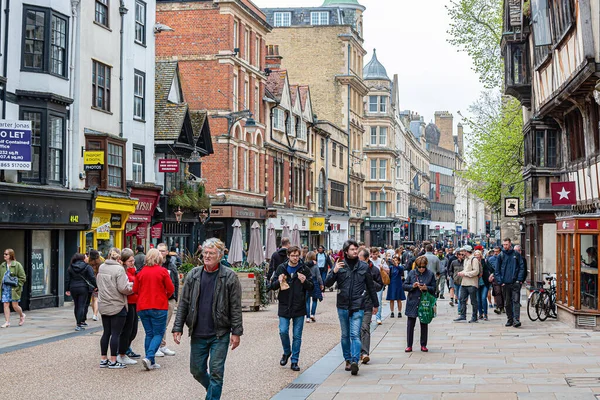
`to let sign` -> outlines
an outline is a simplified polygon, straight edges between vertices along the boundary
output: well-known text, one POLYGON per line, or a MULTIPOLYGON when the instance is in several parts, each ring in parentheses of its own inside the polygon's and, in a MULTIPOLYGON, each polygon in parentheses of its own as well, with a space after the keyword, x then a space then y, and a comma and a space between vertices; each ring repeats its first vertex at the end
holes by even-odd
POLYGON ((31 170, 31 121, 0 120, 0 169, 9 170, 31 170))
POLYGON ((100 171, 103 169, 104 161, 104 151, 86 151, 84 154, 84 171, 100 171))
POLYGON ((159 172, 164 173, 175 173, 179 172, 180 165, 179 164, 179 160, 177 159, 159 159, 159 172))

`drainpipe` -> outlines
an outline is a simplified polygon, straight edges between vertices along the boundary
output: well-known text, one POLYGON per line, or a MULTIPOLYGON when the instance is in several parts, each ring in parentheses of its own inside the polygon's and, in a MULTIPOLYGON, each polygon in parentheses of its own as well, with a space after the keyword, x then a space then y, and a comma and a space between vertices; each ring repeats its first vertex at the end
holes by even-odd
POLYGON ((124 33, 125 15, 129 10, 125 7, 124 0, 121 0, 120 3, 119 12, 121 17, 120 36, 120 72, 119 76, 120 86, 120 95, 119 104, 120 108, 119 127, 119 136, 123 138, 123 113, 124 95, 123 91, 124 89, 123 76, 124 54, 124 33))
MULTIPOLYGON (((77 58, 74 53, 76 48, 75 44, 75 40, 78 21, 78 7, 81 0, 71 0, 72 23, 69 47, 70 62, 69 63, 69 98, 73 99, 75 77, 74 75, 75 67, 74 63, 77 58)), ((70 156, 66 156, 66 177, 65 186, 69 189, 71 189, 70 171, 72 162, 71 155, 72 154, 71 147, 74 138, 73 127, 73 104, 69 108, 69 112, 67 122, 67 137, 69 138, 66 142, 66 154, 70 156)))
MULTIPOLYGON (((352 151, 351 142, 351 125, 350 127, 351 119, 351 86, 352 85, 348 84, 347 105, 347 133, 348 137, 347 164, 347 207, 349 219, 351 217, 350 206, 351 172, 354 166, 349 164, 351 159, 350 155, 352 151)), ((350 67, 351 57, 351 47, 349 42, 347 47, 348 77, 351 73, 350 67)), ((348 235, 350 228, 348 225, 348 235)))
MULTIPOLYGON (((4 40, 3 63, 3 74, 5 78, 8 78, 7 74, 8 54, 8 44, 9 24, 10 4, 10 0, 6 0, 6 7, 4 11, 5 13, 5 25, 4 40)), ((2 119, 6 119, 6 96, 7 88, 5 84, 4 88, 4 92, 2 98, 2 119)))

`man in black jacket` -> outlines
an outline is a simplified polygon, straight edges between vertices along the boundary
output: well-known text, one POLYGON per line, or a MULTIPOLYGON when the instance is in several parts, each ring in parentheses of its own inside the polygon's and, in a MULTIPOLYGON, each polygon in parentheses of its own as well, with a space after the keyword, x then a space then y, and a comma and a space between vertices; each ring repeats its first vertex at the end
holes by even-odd
POLYGON ((277 268, 282 264, 288 261, 287 249, 290 247, 290 239, 287 237, 281 237, 281 248, 272 254, 270 259, 268 272, 267 275, 267 279, 270 281, 277 268))
POLYGON ((301 249, 296 246, 290 246, 287 250, 288 261, 279 265, 276 270, 271 282, 271 288, 275 290, 279 289, 278 300, 279 331, 283 349, 283 354, 279 364, 285 367, 291 355, 291 369, 298 372, 300 369, 298 365, 304 321, 306 314, 306 292, 314 290, 314 285, 310 269, 300 262, 301 249), (290 347, 289 329, 291 321, 293 321, 293 341, 290 347))
POLYGON ((337 306, 341 329, 341 342, 344 358, 346 362, 346 371, 351 371, 352 375, 357 375, 359 369, 358 365, 361 349, 360 331, 364 314, 364 304, 367 296, 369 296, 373 304, 372 314, 376 314, 379 304, 372 276, 369 272, 367 264, 358 259, 358 243, 353 240, 347 240, 343 246, 344 259, 337 262, 335 266, 329 273, 324 286, 331 287, 337 282, 338 291, 337 298, 337 306))
MULTIPOLYGON (((364 314, 361 327, 361 354, 360 359, 363 364, 367 364, 370 360, 370 329, 372 318, 372 314, 373 304, 369 296, 365 296, 364 314)), ((359 259, 367 264, 369 268, 369 272, 372 276, 375 289, 378 294, 383 288, 383 284, 379 268, 373 264, 369 258, 370 254, 369 250, 363 247, 359 252, 359 259)))
MULTIPOLYGON (((177 260, 176 256, 169 255, 168 248, 165 243, 159 243, 157 248, 161 254, 163 261, 163 268, 167 269, 175 289, 173 294, 168 302, 168 307, 167 326, 168 326, 172 317, 178 299, 179 289, 179 273, 176 264, 177 260)), ((177 354, 166 346, 166 329, 158 351, 156 353, 155 357, 171 356, 177 354)))
POLYGON ((503 295, 505 303, 505 308, 507 319, 505 326, 513 326, 517 328, 521 326, 520 317, 520 305, 521 287, 526 278, 526 271, 523 257, 516 251, 512 247, 511 239, 505 238, 503 244, 503 250, 498 259, 495 277, 497 283, 502 286, 503 295))

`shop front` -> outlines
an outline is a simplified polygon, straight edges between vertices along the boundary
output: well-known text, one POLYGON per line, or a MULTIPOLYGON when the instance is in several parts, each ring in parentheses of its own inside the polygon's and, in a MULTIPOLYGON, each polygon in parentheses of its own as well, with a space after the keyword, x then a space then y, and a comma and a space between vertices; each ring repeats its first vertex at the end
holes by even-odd
POLYGON ((0 188, 0 241, 4 249, 9 248, 15 251, 16 259, 23 265, 27 277, 21 300, 21 306, 26 310, 62 306, 64 302, 64 291, 65 271, 73 254, 78 251, 78 232, 90 228, 94 203, 94 193, 89 191, 74 191, 45 187, 36 187, 20 185, 2 184, 0 188))
POLYGON ((146 252, 151 242, 151 227, 152 217, 156 208, 160 195, 161 187, 155 187, 149 188, 141 187, 132 187, 130 193, 131 197, 138 200, 135 211, 127 220, 125 227, 124 247, 130 248, 134 250, 139 245, 143 245, 146 252))
POLYGON ((212 205, 210 219, 204 226, 206 238, 215 237, 223 241, 229 247, 233 234, 233 224, 236 219, 240 221, 243 241, 246 250, 250 240, 251 226, 255 221, 259 223, 261 232, 261 237, 265 237, 265 223, 267 215, 266 209, 260 208, 237 206, 222 206, 212 205))
POLYGON ((91 229, 81 232, 80 243, 80 252, 87 252, 91 249, 97 249, 104 257, 112 247, 121 247, 124 242, 124 237, 126 222, 133 213, 135 213, 138 201, 127 197, 121 197, 105 195, 100 195, 96 198, 95 209, 92 219, 91 229))
POLYGON ((393 219, 385 218, 375 218, 371 217, 369 222, 369 226, 365 228, 370 231, 370 246, 382 248, 387 248, 388 245, 393 245, 393 229, 395 225, 396 227, 397 220, 393 219))
POLYGON ((266 226, 268 227, 272 224, 276 233, 277 244, 279 245, 280 243, 284 226, 288 226, 291 236, 294 228, 297 224, 300 235, 300 242, 301 246, 307 246, 312 250, 317 249, 319 245, 325 246, 325 238, 326 226, 324 217, 311 217, 304 215, 289 213, 291 212, 285 213, 280 212, 278 218, 271 218, 267 219, 266 226))
POLYGON ((600 235, 600 215, 583 215, 557 218, 557 299, 559 318, 569 322, 573 326, 600 330, 600 308, 598 287, 600 283, 598 271, 598 239, 600 235))
POLYGON ((342 250, 344 242, 348 240, 349 218, 348 216, 338 216, 334 215, 329 218, 329 249, 336 251, 342 250))

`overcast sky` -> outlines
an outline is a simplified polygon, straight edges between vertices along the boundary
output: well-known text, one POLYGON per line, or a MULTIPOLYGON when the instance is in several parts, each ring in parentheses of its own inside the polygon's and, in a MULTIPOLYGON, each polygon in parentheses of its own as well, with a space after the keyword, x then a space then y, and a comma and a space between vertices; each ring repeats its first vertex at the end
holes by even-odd
MULTIPOLYGON (((359 0, 366 8, 364 19, 364 46, 368 53, 365 59, 365 63, 371 59, 373 48, 376 48, 379 61, 385 66, 389 76, 393 79, 393 74, 398 74, 400 90, 400 108, 418 112, 424 116, 426 123, 433 119, 434 112, 440 110, 448 111, 454 114, 455 130, 460 118, 457 111, 467 114, 467 107, 474 102, 483 88, 472 69, 471 59, 464 53, 458 53, 456 49, 447 42, 448 36, 447 32, 450 22, 445 6, 450 0, 359 0)), ((323 0, 253 0, 258 7, 317 6, 322 5, 323 0)))

